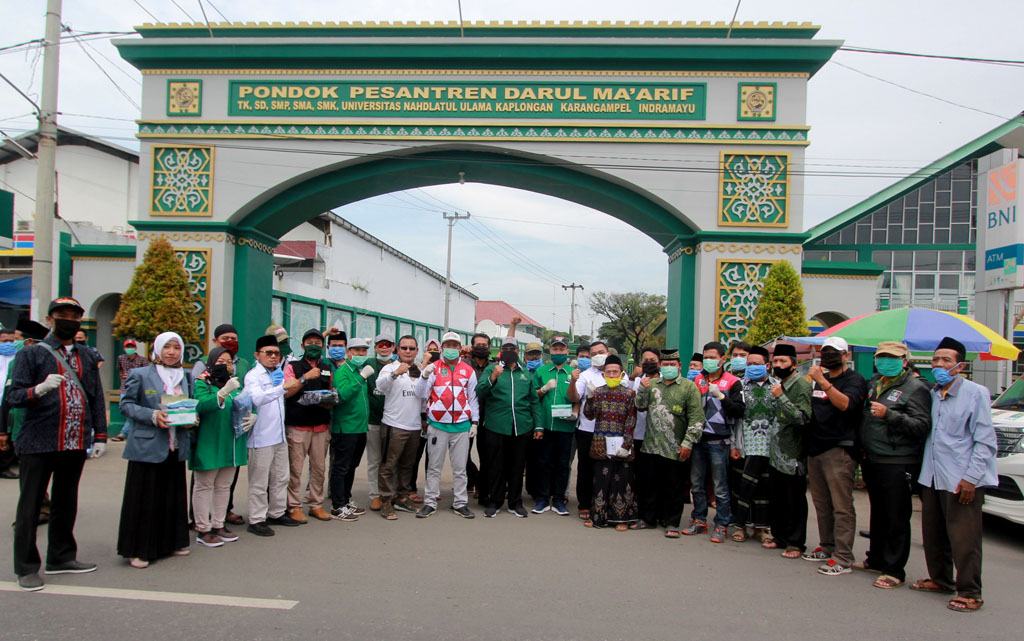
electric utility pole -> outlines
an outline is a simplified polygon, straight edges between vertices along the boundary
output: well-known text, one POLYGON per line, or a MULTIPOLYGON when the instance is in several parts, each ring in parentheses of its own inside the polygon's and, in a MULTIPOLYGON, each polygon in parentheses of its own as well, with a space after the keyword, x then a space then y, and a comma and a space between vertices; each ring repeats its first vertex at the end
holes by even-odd
POLYGON ((448 221, 448 240, 447 251, 446 274, 445 306, 444 309, 444 332, 446 333, 450 330, 449 323, 450 291, 451 287, 451 266, 452 244, 452 237, 454 224, 459 220, 471 218, 469 213, 464 214, 442 212, 443 218, 448 221))
POLYGON ((37 170, 34 227, 34 244, 32 270, 32 287, 31 318, 42 318, 52 295, 52 269, 54 205, 55 161, 57 138, 57 127, 56 123, 62 0, 48 0, 45 27, 42 85, 38 124, 37 170))
POLYGON ((585 288, 581 285, 578 285, 573 282, 570 286, 562 286, 562 290, 571 290, 570 331, 570 341, 574 341, 575 321, 575 290, 578 289, 582 290, 585 288))

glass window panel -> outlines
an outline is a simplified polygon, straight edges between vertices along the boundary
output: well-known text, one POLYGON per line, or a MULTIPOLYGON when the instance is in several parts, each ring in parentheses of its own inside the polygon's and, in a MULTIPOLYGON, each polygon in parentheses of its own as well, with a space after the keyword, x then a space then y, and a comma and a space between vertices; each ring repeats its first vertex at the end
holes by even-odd
POLYGON ((872 244, 885 244, 886 240, 886 234, 885 230, 874 230, 872 233, 872 244))
POLYGON ((941 175, 936 179, 935 183, 937 191, 950 190, 951 186, 951 175, 948 171, 947 173, 941 175))
POLYGON ((905 210, 904 215, 904 229, 916 229, 918 222, 918 212, 916 208, 905 210))
POLYGON ((903 235, 903 240, 904 244, 917 244, 918 240, 918 233, 916 229, 905 229, 903 235))
POLYGON ((864 226, 858 225, 857 228, 856 242, 859 244, 870 244, 872 237, 872 233, 870 225, 864 226))
POLYGON ((427 331, 425 327, 421 326, 416 326, 415 328, 414 335, 420 348, 422 354, 425 350, 425 346, 427 338, 427 331))
POLYGON ((431 327, 433 328, 428 328, 428 339, 439 340, 440 336, 440 329, 431 327))
POLYGON ((352 333, 352 313, 348 311, 342 310, 336 308, 328 307, 327 312, 327 320, 328 326, 337 326, 348 334, 352 333))
POLYGON ((892 252, 893 266, 893 270, 909 270, 913 268, 913 252, 909 251, 897 251, 892 252))
POLYGON ((890 225, 888 229, 888 239, 889 243, 900 243, 902 238, 902 227, 898 225, 890 225))
POLYGON ((944 299, 955 298, 959 297, 960 285, 960 274, 941 274, 939 277, 939 296, 944 299))
POLYGON ((826 244, 831 245, 839 244, 839 232, 834 233, 827 237, 826 244))
POLYGON ((970 241, 968 241, 972 244, 976 244, 977 242, 976 233, 976 229, 972 227, 970 233, 970 241))
POLYGON ((934 223, 934 203, 922 203, 919 208, 919 219, 921 223, 934 223))
POLYGON ((890 289, 892 281, 892 276, 891 272, 885 272, 880 275, 877 284, 877 289, 879 292, 888 293, 890 289))
POLYGON ((956 167, 952 172, 953 179, 968 179, 972 178, 972 162, 967 162, 956 167))
POLYGON ((840 244, 852 244, 856 242, 855 237, 855 230, 853 226, 848 226, 840 231, 840 244))
POLYGON ((971 272, 969 273, 963 273, 961 280, 961 285, 960 296, 967 297, 972 297, 975 293, 975 273, 971 272))
POLYGON ((373 339, 377 332, 377 317, 368 315, 361 314, 357 316, 355 335, 361 338, 373 339))
POLYGON ((945 244, 950 242, 949 237, 950 233, 948 229, 936 229, 934 233, 934 244, 945 244))
POLYGON ((935 223, 935 229, 944 228, 948 228, 950 223, 951 215, 950 209, 945 207, 940 207, 936 206, 935 223))
POLYGON ((828 252, 824 251, 807 251, 803 253, 804 261, 819 261, 828 260, 828 252))
POLYGON ((935 181, 930 181, 921 187, 919 191, 920 197, 921 202, 934 202, 935 185, 935 181))
POLYGON ((918 243, 921 244, 931 244, 933 241, 933 226, 930 224, 922 224, 919 226, 918 243))
POLYGON ((952 191, 952 199, 955 201, 962 201, 969 202, 971 193, 971 180, 957 180, 953 182, 952 191))
POLYGON ((272 299, 272 307, 271 311, 272 317, 271 322, 274 324, 283 326, 284 320, 284 301, 282 298, 274 297, 272 299))
POLYGON ((903 200, 901 197, 888 205, 888 220, 889 224, 902 224, 903 200))
POLYGON ((916 190, 907 194, 904 198, 905 202, 905 206, 910 207, 916 207, 918 203, 918 191, 916 190))
POLYGON ((388 334, 392 336, 397 340, 396 332, 397 326, 397 322, 392 319, 381 318, 378 333, 381 334, 388 334))
POLYGON ((937 207, 945 207, 950 205, 951 199, 951 194, 947 191, 940 191, 936 193, 936 203, 937 207))
POLYGON ((916 270, 936 270, 938 266, 937 259, 937 252, 933 251, 917 251, 915 254, 915 266, 916 270))
POLYGON ((964 272, 974 272, 976 269, 976 254, 974 250, 969 250, 963 253, 965 254, 964 258, 964 272))
POLYGON ((399 337, 396 337, 396 341, 400 336, 413 335, 413 324, 405 322, 401 322, 399 325, 399 337))
POLYGON ((310 328, 319 328, 321 321, 321 306, 293 301, 290 307, 290 325, 287 329, 290 337, 290 347, 295 354, 301 353, 301 339, 303 334, 310 328))
POLYGON ((882 267, 887 269, 891 268, 892 258, 892 252, 886 251, 875 251, 871 253, 872 258, 872 262, 882 267))
POLYGON ((902 297, 910 297, 913 274, 908 272, 895 272, 892 276, 892 293, 893 297, 901 296, 902 297))
POLYGON ((969 223, 971 220, 971 207, 969 203, 964 202, 962 203, 953 203, 951 210, 951 221, 954 223, 969 223))
POLYGON ((941 251, 939 258, 939 269, 943 271, 961 271, 964 251, 941 251))
POLYGON ((955 224, 951 226, 950 242, 955 243, 970 243, 970 227, 966 224, 955 224))
POLYGON ((921 274, 919 273, 914 275, 914 296, 915 300, 926 300, 933 299, 935 294, 935 274, 921 274))
POLYGON ((859 258, 859 253, 855 250, 845 250, 843 251, 832 251, 830 254, 830 260, 834 261, 857 262, 859 258))
POLYGON ((873 214, 871 218, 872 222, 872 226, 874 230, 878 230, 886 228, 887 223, 887 215, 884 209, 873 214))

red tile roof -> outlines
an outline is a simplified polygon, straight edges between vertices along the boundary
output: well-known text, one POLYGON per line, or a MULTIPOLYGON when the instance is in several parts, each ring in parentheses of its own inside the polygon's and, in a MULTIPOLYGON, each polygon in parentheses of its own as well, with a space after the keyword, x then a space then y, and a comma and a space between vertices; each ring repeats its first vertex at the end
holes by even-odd
POLYGON ((311 259, 316 257, 316 241, 282 241, 275 249, 274 253, 279 255, 288 256, 293 256, 305 259, 311 259))
POLYGON ((544 325, 531 318, 527 315, 503 301, 476 301, 475 315, 477 324, 484 320, 490 320, 499 325, 509 325, 513 316, 521 316, 523 320, 522 325, 530 325, 538 327, 544 327, 544 325))

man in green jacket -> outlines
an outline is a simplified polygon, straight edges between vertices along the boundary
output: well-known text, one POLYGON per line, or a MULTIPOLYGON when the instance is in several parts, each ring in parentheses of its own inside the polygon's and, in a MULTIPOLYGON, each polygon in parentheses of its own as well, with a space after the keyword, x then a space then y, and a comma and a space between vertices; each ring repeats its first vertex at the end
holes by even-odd
POLYGON ((333 385, 338 394, 338 403, 333 410, 330 445, 332 454, 330 479, 331 517, 343 521, 355 521, 363 511, 352 500, 351 494, 355 472, 365 448, 369 411, 367 379, 375 373, 373 367, 367 364, 367 340, 353 337, 346 346, 342 346, 345 339, 340 335, 328 335, 328 354, 336 367, 333 378, 333 385))
POLYGON ((534 380, 519 362, 517 340, 506 336, 502 344, 499 362, 488 366, 477 384, 476 392, 479 403, 485 407, 487 422, 481 433, 481 473, 486 517, 493 518, 507 498, 509 512, 519 518, 526 518, 528 514, 522 503, 523 477, 528 446, 531 438, 540 440, 544 435, 544 423, 534 380))
POLYGON ((912 492, 911 479, 915 477, 919 468, 925 441, 931 429, 931 396, 928 388, 907 369, 907 347, 899 342, 887 341, 879 344, 875 356, 876 376, 869 381, 867 398, 859 438, 865 457, 861 465, 870 503, 870 545, 864 563, 854 563, 853 568, 882 572, 873 585, 882 588, 896 588, 906 580, 905 566, 909 557, 911 541, 912 492))
POLYGON ((568 342, 564 336, 554 336, 549 345, 551 364, 540 366, 534 373, 534 384, 540 399, 542 422, 547 434, 539 443, 537 489, 537 502, 532 511, 538 515, 552 508, 558 515, 565 516, 569 514, 565 502, 571 470, 571 457, 576 421, 572 416, 572 403, 567 399, 573 368, 568 362, 568 342))
POLYGON ((806 548, 806 528, 808 513, 807 494, 807 465, 804 438, 810 421, 812 392, 811 384, 796 371, 797 355, 795 347, 787 344, 777 344, 772 355, 772 373, 779 382, 770 391, 777 400, 778 414, 778 431, 770 446, 769 490, 771 536, 776 548, 785 548, 781 554, 784 558, 798 559, 806 548))

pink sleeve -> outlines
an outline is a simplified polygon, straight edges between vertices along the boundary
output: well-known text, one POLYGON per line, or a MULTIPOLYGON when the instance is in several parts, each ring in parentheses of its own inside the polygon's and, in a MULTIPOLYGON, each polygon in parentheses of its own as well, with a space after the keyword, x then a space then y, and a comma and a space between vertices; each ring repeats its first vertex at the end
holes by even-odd
POLYGON ((284 380, 290 380, 296 378, 293 370, 292 363, 288 362, 285 366, 283 371, 284 373, 284 380))

